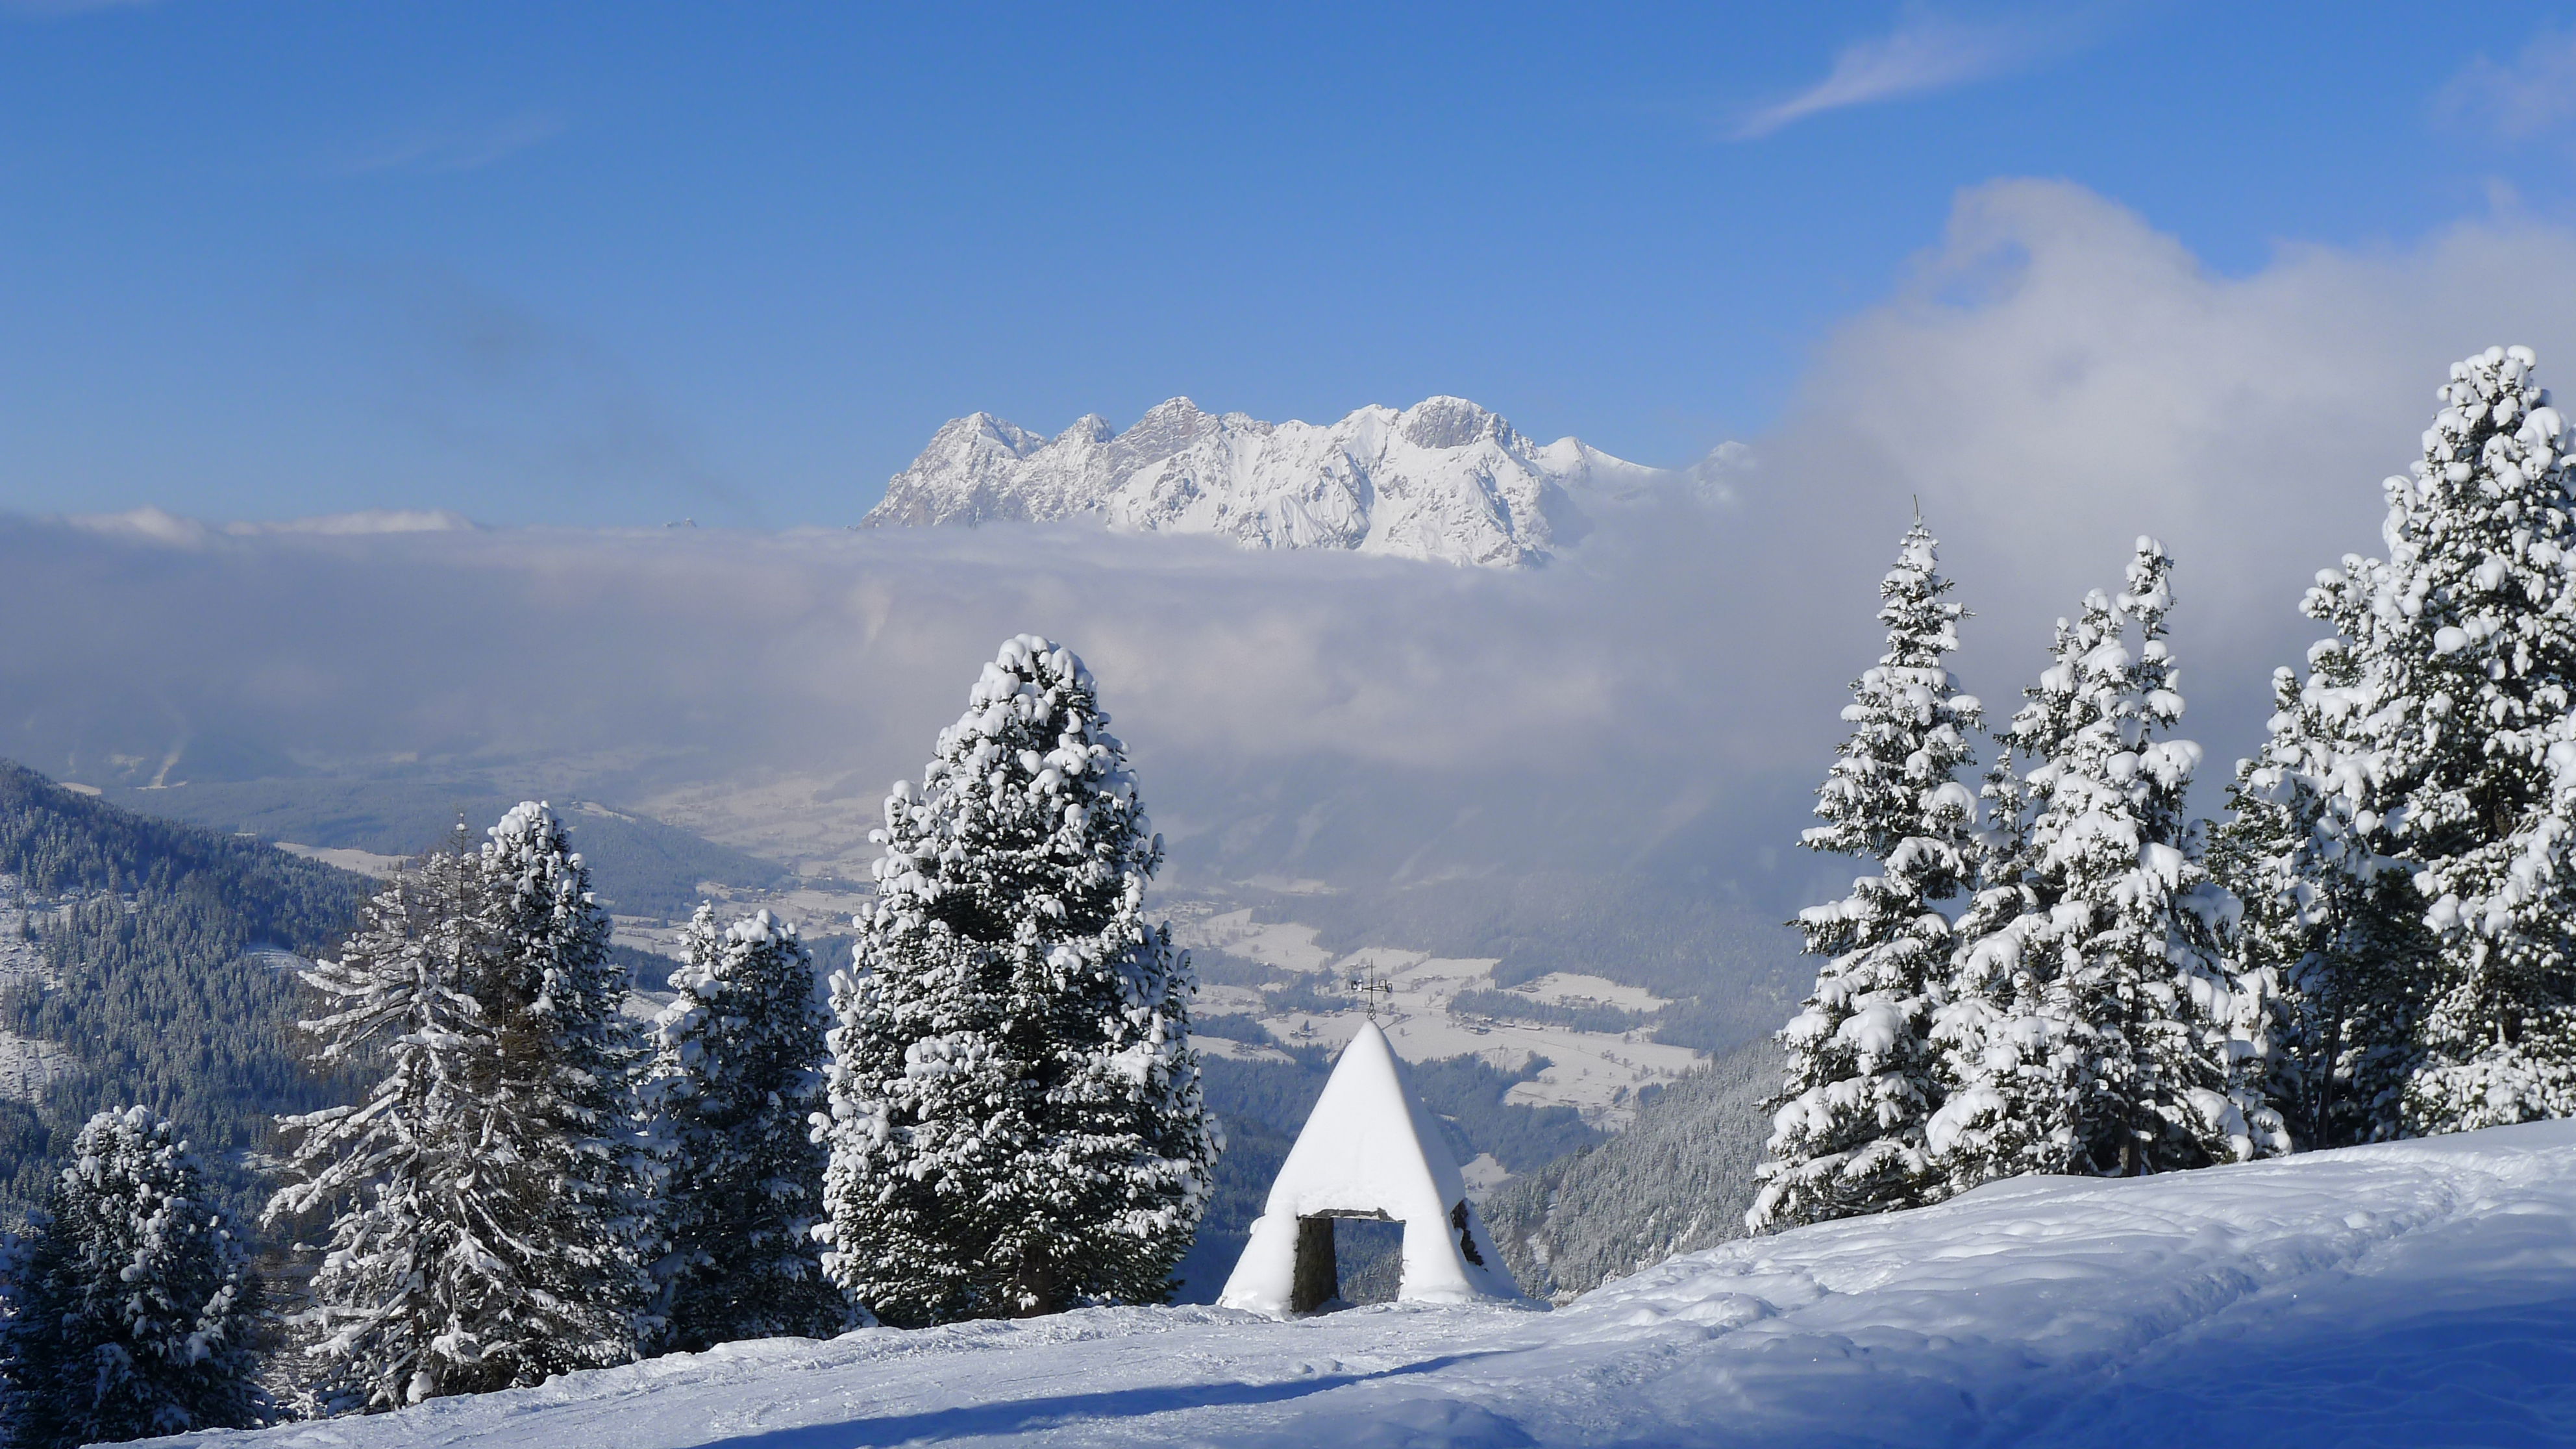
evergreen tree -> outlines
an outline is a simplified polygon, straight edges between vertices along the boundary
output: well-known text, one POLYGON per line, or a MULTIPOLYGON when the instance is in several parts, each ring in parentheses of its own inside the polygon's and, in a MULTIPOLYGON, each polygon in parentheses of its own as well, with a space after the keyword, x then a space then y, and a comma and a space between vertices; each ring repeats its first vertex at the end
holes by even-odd
POLYGON ((670 979, 677 996, 656 1019, 649 1087, 672 1148, 660 1204, 660 1227, 671 1249, 666 1262, 669 1347, 692 1352, 733 1340, 786 1335, 830 1337, 858 1321, 841 1290, 824 1276, 811 1229, 818 1220, 827 1152, 808 1124, 824 1105, 821 1069, 828 1019, 814 1001, 813 961, 793 929, 762 911, 719 931, 711 906, 701 905, 686 930, 686 962, 670 979))
POLYGON ((487 1091, 519 1109, 492 1122, 510 1128, 528 1195, 517 1199, 530 1215, 513 1234, 533 1248, 530 1285, 557 1317, 550 1340, 522 1370, 538 1375, 626 1359, 660 1327, 642 1318, 654 1293, 648 1266, 663 1252, 647 1195, 658 1168, 640 1126, 635 1089, 646 1053, 624 1011, 629 974, 609 951, 611 923, 594 898, 586 867, 548 806, 524 801, 492 829, 481 858, 491 918, 483 934, 492 947, 483 994, 499 1046, 487 1091))
POLYGON ((340 955, 304 975, 335 1010, 308 1025, 326 1062, 384 1061, 387 1073, 364 1102, 283 1120, 304 1133, 292 1165, 299 1179, 270 1202, 273 1220, 332 1212, 331 1240, 313 1284, 317 1400, 327 1411, 378 1410, 437 1396, 537 1383, 553 1373, 632 1359, 649 1286, 641 1208, 642 1145, 624 1097, 628 1060, 615 1017, 622 989, 605 953, 607 926, 551 812, 532 802, 510 812, 480 851, 438 851, 402 874, 373 900, 340 955))
POLYGON ((2352 828, 2354 798, 2328 783, 2338 776, 2334 720, 2353 696, 2359 660, 2331 639, 2312 650, 2307 684, 2286 668, 2276 671, 2270 737, 2257 757, 2240 762, 2230 797, 2234 817, 2216 833, 2211 867, 2246 903, 2242 951, 2246 961, 2271 965, 2282 981, 2285 1023, 2270 1092, 2299 1141, 2311 1147, 2345 1146, 2393 1135, 2409 1066, 2420 964, 2435 953, 2410 872, 2394 857, 2377 854, 2352 828))
POLYGON ((5 1366, 15 1441, 22 1449, 50 1449, 212 1428, 252 1428, 268 1420, 268 1403, 257 1382, 262 1290, 229 1226, 207 1206, 199 1165, 167 1123, 138 1107, 98 1114, 78 1134, 75 1163, 59 1174, 48 1219, 19 1263, 5 1366))
POLYGON ((1990 861, 1991 883, 1964 917, 1950 1000, 1935 1017, 1947 1095, 1927 1138, 1953 1191, 2025 1172, 2135 1176, 2288 1151, 2287 1133, 2263 1094, 2278 989, 2267 971, 2242 971, 2231 955, 2239 905, 2201 863, 2201 830, 2185 818, 2185 797, 2201 752, 2192 742, 2164 737, 2184 710, 2166 634, 2171 560, 2153 539, 2140 539, 2123 596, 2089 595, 2081 621, 2059 625, 2054 660, 2005 742, 2035 764, 2025 773, 1999 770, 1994 798, 2030 812, 1995 835, 2016 852, 1990 861))
POLYGON ((1888 646, 1878 665, 1859 678, 1843 717, 1854 726, 1820 791, 1815 813, 1828 823, 1803 833, 1806 847, 1873 860, 1879 873, 1858 877, 1845 899, 1801 912, 1806 951, 1829 957, 1801 1014, 1778 1035, 1789 1061, 1785 1088, 1772 1102, 1773 1130, 1748 1224, 1755 1231, 1922 1204, 1940 1195, 1924 1151, 1923 1125, 1940 1103, 1928 1028, 1946 982, 1951 925, 1935 904, 1961 891, 1972 878, 1974 798, 1956 779, 1981 712, 1978 700, 1956 693, 1945 665, 1965 611, 1946 597, 1953 584, 1937 572, 1935 542, 1917 518, 1880 588, 1888 646))
POLYGON ((1011 639, 976 683, 966 715, 941 735, 919 792, 899 783, 887 803, 875 904, 860 918, 855 973, 834 977, 826 1266, 852 1297, 892 1324, 1043 1313, 1086 1302, 1161 1302, 1208 1200, 1220 1131, 1201 1101, 1198 1061, 1188 1042, 1189 962, 1143 914, 1143 890, 1162 859, 1126 759, 1080 660, 1043 638, 1011 639))
POLYGON ((2333 1142, 2429 1134, 2576 1113, 2576 960, 2568 924, 2576 895, 2570 836, 2576 817, 2576 595, 2567 578, 2576 539, 2566 423, 2534 380, 2532 352, 2494 347, 2454 365, 2411 475, 2386 479, 2385 560, 2350 557, 2319 576, 2302 609, 2337 631, 2311 650, 2309 676, 2283 695, 2265 751, 2240 773, 2239 856, 2250 889, 2277 924, 2268 952, 2293 973, 2304 1106, 2333 1142))

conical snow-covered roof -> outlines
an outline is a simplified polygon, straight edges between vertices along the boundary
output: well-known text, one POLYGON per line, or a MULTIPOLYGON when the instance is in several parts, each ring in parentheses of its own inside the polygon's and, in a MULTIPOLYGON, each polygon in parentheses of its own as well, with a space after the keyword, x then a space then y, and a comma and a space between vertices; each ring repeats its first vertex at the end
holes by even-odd
POLYGON ((1382 1030, 1367 1021, 1343 1053, 1272 1186, 1264 1211, 1219 1301, 1223 1305, 1282 1315, 1291 1310, 1301 1220, 1340 1217, 1382 1217, 1404 1223, 1402 1302, 1460 1302, 1521 1297, 1464 1189, 1462 1177, 1435 1118, 1421 1105, 1382 1030))

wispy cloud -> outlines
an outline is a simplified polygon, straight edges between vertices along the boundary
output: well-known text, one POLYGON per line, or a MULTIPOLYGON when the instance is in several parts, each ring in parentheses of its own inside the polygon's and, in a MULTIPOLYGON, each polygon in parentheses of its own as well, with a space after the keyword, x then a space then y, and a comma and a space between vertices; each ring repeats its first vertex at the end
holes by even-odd
POLYGON ((1767 136, 1801 119, 1830 111, 1957 87, 2016 69, 2068 48, 2076 34, 2063 23, 1967 23, 1917 8, 1908 8, 1893 31, 1853 43, 1838 53, 1827 77, 1804 92, 1753 113, 1737 124, 1732 135, 1740 140, 1767 136))
POLYGON ((548 141, 565 130, 561 118, 545 112, 523 112, 500 120, 462 125, 423 126, 330 163, 329 170, 342 175, 360 175, 403 170, 459 172, 483 168, 548 141))
POLYGON ((2436 95, 2437 107, 2450 118, 2476 121, 2511 139, 2529 138, 2576 117, 2576 34, 2544 29, 2527 42, 2511 64, 2501 64, 2481 55, 2451 78, 2436 95))

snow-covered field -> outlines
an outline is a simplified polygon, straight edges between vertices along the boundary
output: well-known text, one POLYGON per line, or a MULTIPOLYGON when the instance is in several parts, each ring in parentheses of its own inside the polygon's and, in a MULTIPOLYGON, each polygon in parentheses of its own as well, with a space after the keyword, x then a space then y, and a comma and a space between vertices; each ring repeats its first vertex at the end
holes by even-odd
POLYGON ((882 850, 868 841, 868 832, 881 824, 881 802, 890 780, 869 780, 863 788, 837 776, 789 774, 756 782, 709 783, 679 788, 638 802, 643 812, 719 843, 789 863, 802 873, 835 876, 853 882, 870 880, 870 866, 882 850))
MULTIPOLYGON (((1366 946, 1339 957, 1316 944, 1316 930, 1296 923, 1256 923, 1248 909, 1210 914, 1175 910, 1175 939, 1185 947, 1223 950, 1280 970, 1324 977, 1334 987, 1361 971, 1387 986, 1379 1012, 1396 1052, 1410 1062, 1475 1054, 1505 1069, 1516 1069, 1536 1055, 1550 1062, 1536 1079, 1514 1085, 1505 1100, 1530 1106, 1571 1105, 1595 1126, 1615 1131, 1632 1121, 1637 1090, 1676 1078, 1707 1060, 1692 1049, 1653 1041, 1643 1032, 1608 1033, 1453 1012, 1450 1004, 1461 991, 1493 989, 1496 959, 1440 958, 1425 952, 1366 946)), ((1354 995, 1350 1008, 1332 1012, 1276 1011, 1251 988, 1202 988, 1200 1010, 1252 1014, 1282 1043, 1340 1048, 1366 1018, 1354 995)), ((1581 1003, 1648 1012, 1667 1003, 1644 990, 1593 977, 1557 974, 1541 978, 1515 990, 1534 1003, 1581 1003)))
MULTIPOLYGON (((2576 1443, 2576 1122, 2559 1122, 2141 1180, 2021 1179, 1930 1209, 1810 1228, 1688 1256, 1597 1291, 1564 1310, 1369 1308, 1283 1323, 1213 1308, 1093 1310, 1033 1321, 745 1344, 385 1416, 272 1429, 259 1443, 305 1449, 466 1445, 831 1449, 900 1444, 1475 1446, 1578 1445, 2528 1445, 2576 1443)), ((243 1436, 211 1433, 170 1442, 229 1445, 243 1436)))
POLYGON ((286 853, 377 879, 389 879, 408 863, 407 858, 351 848, 323 848, 281 841, 275 843, 275 848, 286 853))
MULTIPOLYGON (((1250 911, 1185 899, 1172 905, 1175 939, 1186 948, 1223 950, 1284 972, 1315 978, 1320 989, 1342 997, 1351 974, 1364 970, 1390 987, 1379 1010, 1392 1044, 1408 1062, 1475 1054, 1509 1071, 1539 1056, 1550 1063, 1535 1079, 1514 1085, 1506 1100, 1536 1107, 1570 1105, 1595 1127, 1617 1131, 1632 1121, 1634 1094, 1706 1063, 1703 1054, 1656 1041, 1643 1032, 1602 1032, 1455 1012, 1450 1004, 1460 991, 1494 988, 1495 959, 1440 958, 1425 952, 1365 946, 1341 955, 1317 944, 1315 928, 1292 922, 1255 922, 1250 911)), ((1327 1012, 1275 1009, 1260 989, 1203 984, 1194 1010, 1255 1016, 1281 1044, 1340 1048, 1366 1019, 1355 996, 1346 1009, 1327 1012)), ((867 896, 820 882, 785 891, 724 891, 727 910, 769 909, 813 936, 845 933, 867 896)), ((1552 974, 1512 989, 1534 1004, 1596 1005, 1649 1014, 1667 1003, 1644 989, 1590 976, 1552 974)), ((622 943, 676 957, 683 951, 678 926, 621 916, 615 938, 622 943)), ((1208 1056, 1287 1059, 1267 1048, 1201 1035, 1193 1043, 1208 1056)), ((847 967, 846 960, 817 962, 826 973, 847 967)))

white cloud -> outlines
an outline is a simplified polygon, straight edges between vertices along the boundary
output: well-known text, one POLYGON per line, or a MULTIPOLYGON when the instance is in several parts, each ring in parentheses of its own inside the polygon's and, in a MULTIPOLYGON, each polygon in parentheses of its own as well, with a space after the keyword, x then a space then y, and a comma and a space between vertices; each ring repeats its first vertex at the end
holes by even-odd
POLYGON ((1758 111, 1740 122, 1733 133, 1738 140, 1764 137, 1800 119, 1829 111, 1943 90, 1985 79, 2034 61, 2062 43, 2055 33, 2028 25, 1968 24, 1919 9, 1909 9, 1891 32, 1854 43, 1839 51, 1826 78, 1804 92, 1758 111))
MULTIPOLYGON (((231 531, 145 511, 76 526, 0 521, 0 617, 32 617, 48 598, 88 601, 35 638, 0 639, 0 750, 59 768, 74 750, 158 757, 180 719, 204 749, 237 739, 325 764, 412 753, 452 767, 510 769, 614 775, 623 794, 783 774, 849 781, 855 811, 917 767, 999 640, 1027 629, 1058 637, 1093 663, 1168 829, 1197 836, 1196 866, 1296 831, 1268 817, 1328 809, 1343 823, 1312 855, 1393 866, 1449 836, 1462 810, 1481 809, 1495 833, 1463 836, 1473 859, 1535 861, 1567 848, 1595 857, 1652 843, 1611 821, 1686 797, 1710 802, 1778 763, 1769 712, 1730 710, 1731 679, 1766 672, 1767 641, 1703 642, 1704 619, 1745 614, 1712 514, 1674 499, 1648 499, 1558 567, 1526 572, 1462 570, 1330 553, 1245 554, 1213 540, 1112 535, 1079 527, 920 532, 231 531), (1710 667, 1672 668, 1688 652, 1710 667)), ((1444 846, 1422 868, 1460 864, 1444 846)))
POLYGON ((173 515, 158 507, 149 505, 117 513, 68 516, 62 522, 87 533, 147 541, 174 548, 204 548, 220 534, 238 537, 297 534, 331 536, 467 531, 477 526, 461 515, 441 510, 370 510, 279 521, 232 522, 217 526, 173 515))
POLYGON ((2130 540, 2143 531, 2161 536, 2180 559, 2178 629, 2199 731, 2218 770, 2247 749, 2266 709, 2268 669, 2299 660, 2317 628, 2293 611, 2313 572, 2347 553, 2379 550, 2380 480, 2412 463, 2450 361, 2494 343, 2535 345, 2547 376, 2576 379, 2576 233, 2522 222, 2464 222, 2405 249, 2289 248, 2249 277, 2220 277, 2133 212, 2069 183, 2008 181, 1960 196, 1946 235, 1893 300, 1847 323, 1826 345, 1793 422, 1764 445, 1776 473, 1774 529, 1822 541, 1847 517, 1898 527, 1917 493, 1980 620, 1970 626, 1968 666, 1981 693, 2000 709, 2034 676, 2051 619, 2074 611, 2086 587, 2115 584, 2130 540))
POLYGON ((1758 443, 1760 467, 1727 466, 1723 510, 1661 497, 1601 510, 1596 531, 1546 569, 1498 573, 1324 553, 1241 553, 1213 540, 1032 528, 786 534, 521 530, 228 532, 151 511, 72 525, 0 518, 0 618, 46 622, 0 632, 0 752, 59 769, 72 748, 159 760, 183 729, 200 750, 241 739, 324 763, 415 753, 438 764, 576 775, 612 801, 680 787, 797 780, 796 808, 870 813, 885 784, 916 769, 999 639, 1029 629, 1071 644, 1097 668, 1182 872, 1375 880, 1572 863, 1598 871, 1745 881, 1785 912, 1790 874, 1833 869, 1786 848, 1835 741, 1846 682, 1876 655, 1875 586, 1918 495, 1970 608, 1963 681, 2007 717, 2060 615, 2117 576, 2136 533, 2159 533, 2179 555, 2177 646, 2213 779, 2258 738, 2272 666, 2298 661, 2317 630, 2294 607, 2313 570, 2376 543, 2380 479, 2411 461, 2449 361, 2492 342, 2535 345, 2545 375, 2576 375, 2576 233, 2517 221, 2469 221, 2401 249, 2289 248, 2251 276, 2220 277, 2137 215, 2078 186, 2015 180, 1973 189, 1894 296, 1826 337, 1789 420, 1758 443))
POLYGON ((2435 98, 2440 109, 2451 116, 2476 119, 2508 138, 2522 139, 2547 131, 2576 116, 2576 35, 2545 28, 2528 41, 2510 64, 2498 64, 2482 54, 2445 83, 2435 98))
POLYGON ((475 529, 473 522, 459 514, 442 510, 366 510, 271 522, 237 522, 224 525, 226 533, 237 535, 285 534, 348 535, 447 532, 475 529))
POLYGON ((119 513, 109 514, 74 515, 64 520, 69 526, 91 533, 111 536, 124 535, 172 547, 201 547, 212 535, 207 526, 199 521, 173 515, 158 507, 148 505, 119 513))

